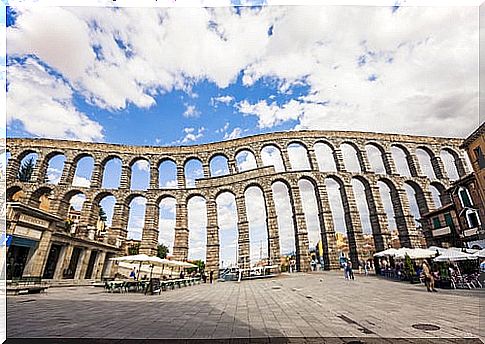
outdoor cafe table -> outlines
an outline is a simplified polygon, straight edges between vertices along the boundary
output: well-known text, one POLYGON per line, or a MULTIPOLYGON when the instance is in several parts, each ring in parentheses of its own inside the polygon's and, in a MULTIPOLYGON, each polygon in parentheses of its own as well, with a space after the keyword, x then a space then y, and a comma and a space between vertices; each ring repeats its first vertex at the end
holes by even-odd
POLYGON ((114 290, 119 289, 122 291, 130 291, 134 286, 136 289, 136 291, 142 291, 144 290, 146 285, 149 281, 145 280, 140 281, 134 280, 115 280, 111 281, 106 282, 110 290, 114 290))

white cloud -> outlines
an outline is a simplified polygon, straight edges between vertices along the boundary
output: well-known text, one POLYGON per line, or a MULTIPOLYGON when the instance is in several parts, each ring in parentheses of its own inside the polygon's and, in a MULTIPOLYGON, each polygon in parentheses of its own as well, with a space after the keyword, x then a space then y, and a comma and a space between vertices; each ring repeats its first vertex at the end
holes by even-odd
POLYGON ((310 164, 308 158, 308 153, 305 147, 299 144, 290 144, 287 149, 291 167, 292 170, 310 170, 310 164))
POLYGON ((217 107, 218 104, 221 103, 228 105, 232 102, 234 101, 234 97, 229 95, 223 95, 225 96, 212 97, 211 100, 211 105, 217 107))
POLYGON ((186 108, 183 114, 184 117, 189 118, 198 117, 200 114, 201 113, 197 110, 195 105, 184 104, 186 108))
POLYGON ((76 210, 81 212, 82 208, 84 202, 86 198, 85 195, 81 194, 76 194, 78 195, 73 196, 70 201, 70 205, 76 210))
POLYGON ((89 187, 91 182, 90 181, 90 180, 86 178, 81 176, 75 175, 73 179, 73 181, 72 185, 75 186, 85 187, 89 187))
POLYGON ((188 127, 190 128, 184 128, 185 137, 174 142, 177 144, 181 144, 180 143, 184 144, 196 141, 204 136, 205 128, 203 127, 198 128, 197 132, 196 133, 195 128, 188 127))
POLYGON ((59 182, 62 174, 62 170, 56 168, 48 167, 47 172, 47 179, 49 183, 56 184, 59 182))
POLYGON ((148 161, 146 160, 141 159, 141 160, 136 161, 136 163, 134 164, 139 171, 143 171, 148 172, 150 171, 150 165, 148 161))
POLYGON ((50 75, 44 67, 32 58, 27 58, 23 64, 14 62, 8 67, 7 118, 7 126, 19 121, 26 132, 35 136, 91 141, 101 140, 103 136, 103 129, 100 124, 92 120, 85 114, 78 111, 73 103, 73 92, 70 86, 60 78, 50 75))
POLYGON ((261 153, 261 157, 264 165, 267 166, 271 166, 271 165, 275 167, 275 171, 280 172, 281 172, 285 170, 283 162, 281 155, 281 152, 274 146, 266 146, 262 149, 261 153))
MULTIPOLYGON (((308 94, 282 103, 264 100, 252 104, 247 101, 237 103, 242 114, 257 116, 260 128, 269 128, 290 120, 298 120, 297 129, 357 130, 462 136, 469 134, 478 123, 478 7, 402 7, 393 14, 389 7, 317 6, 269 6, 256 11, 245 7, 238 16, 232 8, 187 8, 181 9, 125 8, 121 9, 80 7, 60 8, 35 6, 16 8, 19 14, 15 25, 6 29, 10 56, 34 54, 63 75, 73 88, 97 106, 113 110, 124 110, 129 103, 141 108, 153 106, 156 96, 175 89, 186 91, 198 82, 206 80, 224 88, 235 82, 242 71, 242 82, 250 88, 258 80, 275 80, 280 93, 291 93, 293 85, 308 86, 308 94)), ((31 99, 32 93, 45 80, 52 81, 52 76, 45 74, 30 87, 24 81, 9 104, 9 116, 22 116, 26 130, 42 136, 75 137, 94 140, 102 138, 102 129, 72 107, 69 95, 64 90, 61 103, 58 94, 35 95, 37 99, 32 104, 47 103, 50 109, 42 114, 56 113, 56 118, 70 118, 69 126, 47 125, 31 128, 38 122, 26 120, 25 92, 31 99)), ((15 92, 15 78, 10 86, 15 92)))
POLYGON ((241 137, 242 129, 238 127, 235 127, 232 132, 228 134, 229 133, 225 133, 224 138, 225 139, 229 140, 234 139, 241 137))
POLYGON ((248 170, 257 168, 257 165, 256 160, 254 156, 250 151, 244 150, 240 152, 239 152, 236 157, 236 163, 238 171, 242 172, 248 170))

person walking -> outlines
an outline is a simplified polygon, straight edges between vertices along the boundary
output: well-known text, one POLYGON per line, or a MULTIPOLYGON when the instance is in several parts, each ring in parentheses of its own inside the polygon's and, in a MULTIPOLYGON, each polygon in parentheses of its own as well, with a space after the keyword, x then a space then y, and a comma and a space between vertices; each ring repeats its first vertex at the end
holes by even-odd
POLYGON ((348 263, 349 262, 345 261, 343 263, 344 274, 344 278, 347 279, 348 279, 348 263))
POLYGON ((136 268, 134 267, 130 273, 129 277, 134 279, 136 279, 136 268))
POLYGON ((352 263, 350 260, 347 264, 348 275, 348 279, 350 279, 354 280, 354 276, 352 267, 352 263))
POLYGON ((426 287, 428 292, 437 292, 437 291, 434 287, 434 278, 430 267, 426 260, 424 260, 422 266, 422 275, 424 276, 425 282, 426 287))
POLYGON ((365 262, 364 268, 365 276, 368 276, 369 272, 369 262, 367 262, 369 261, 365 262))
POLYGON ((213 282, 213 271, 210 271, 210 284, 214 283, 213 282))

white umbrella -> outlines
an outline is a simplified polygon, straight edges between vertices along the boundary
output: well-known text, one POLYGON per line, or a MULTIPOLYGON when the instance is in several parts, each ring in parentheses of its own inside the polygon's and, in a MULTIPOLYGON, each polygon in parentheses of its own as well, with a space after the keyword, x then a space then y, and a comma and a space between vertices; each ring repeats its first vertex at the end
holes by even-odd
POLYGON ((398 250, 394 248, 390 248, 388 249, 374 254, 374 257, 394 256, 398 251, 398 250))
POLYGON ((151 278, 154 264, 155 265, 160 265, 160 266, 164 264, 164 262, 161 258, 154 256, 149 256, 145 254, 140 254, 136 255, 132 255, 113 258, 109 258, 114 261, 119 261, 131 263, 139 263, 139 272, 141 269, 141 267, 143 263, 145 263, 151 265, 150 278, 151 278))
POLYGON ((444 251, 438 257, 434 258, 434 261, 440 262, 447 261, 458 261, 472 259, 476 259, 476 257, 470 254, 465 253, 460 251, 449 249, 444 251))
POLYGON ((422 259, 431 258, 436 256, 436 251, 431 250, 427 249, 417 248, 412 249, 406 248, 400 248, 396 254, 396 258, 405 258, 406 253, 411 259, 422 259))
POLYGON ((485 258, 485 249, 481 249, 483 250, 480 250, 472 254, 474 257, 481 258, 485 258))

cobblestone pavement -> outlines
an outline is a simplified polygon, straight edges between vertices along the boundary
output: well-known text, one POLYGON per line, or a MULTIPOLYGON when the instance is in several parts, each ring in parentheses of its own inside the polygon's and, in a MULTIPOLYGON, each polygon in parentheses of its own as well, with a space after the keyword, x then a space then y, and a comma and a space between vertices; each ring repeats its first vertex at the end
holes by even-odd
POLYGON ((283 275, 278 278, 238 282, 220 282, 212 285, 204 284, 164 292, 160 295, 148 296, 141 294, 113 294, 104 292, 101 287, 75 287, 51 288, 44 294, 9 297, 7 301, 7 337, 14 337, 161 338, 194 338, 207 339, 236 337, 241 338, 310 337, 408 338, 409 342, 414 342, 413 338, 441 338, 437 341, 424 341, 440 343, 456 342, 448 338, 481 337, 479 322, 485 308, 483 300, 484 292, 480 290, 441 290, 437 293, 428 293, 424 286, 386 280, 372 276, 356 275, 356 281, 348 281, 336 272, 319 273, 283 275), (428 331, 416 329, 411 326, 424 323, 440 326, 439 330, 428 331))

